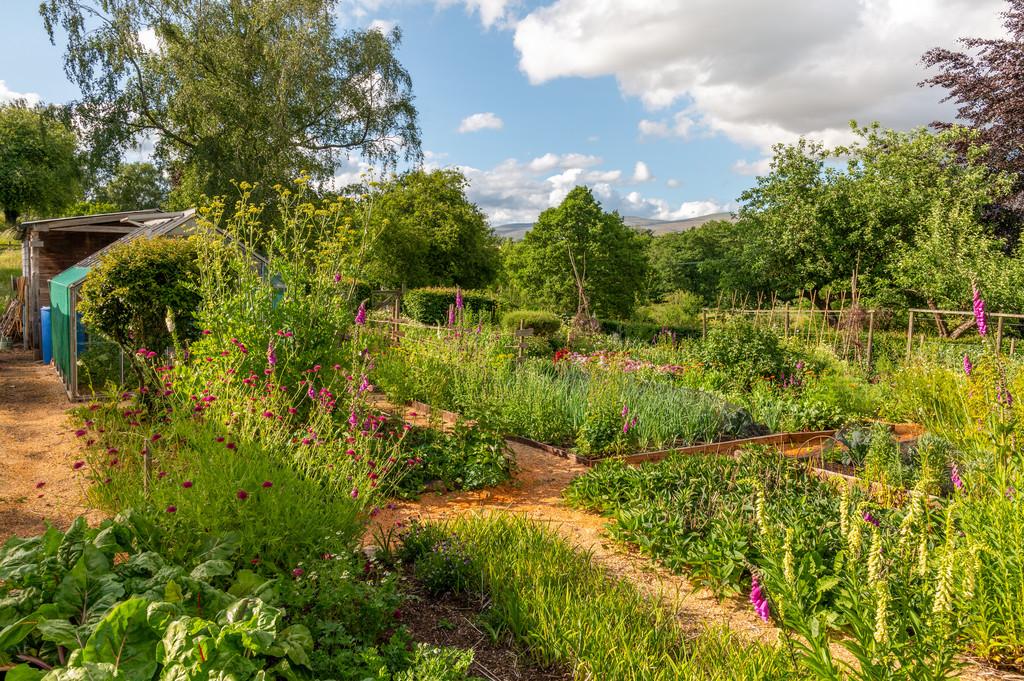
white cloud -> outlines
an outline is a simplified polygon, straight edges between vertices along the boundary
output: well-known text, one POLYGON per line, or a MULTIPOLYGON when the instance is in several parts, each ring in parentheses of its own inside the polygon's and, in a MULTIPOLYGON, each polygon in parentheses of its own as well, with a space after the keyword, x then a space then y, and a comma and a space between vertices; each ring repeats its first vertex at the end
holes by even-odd
POLYGON ((492 112, 481 112, 472 114, 461 121, 458 132, 463 133, 477 132, 481 130, 490 129, 498 130, 502 129, 504 124, 502 119, 492 112))
POLYGON ((642 137, 678 137, 686 139, 690 136, 692 130, 696 124, 695 120, 686 113, 681 111, 676 113, 671 121, 642 119, 638 124, 638 129, 642 137))
POLYGON ((370 30, 376 30, 387 36, 397 25, 397 22, 393 20, 383 19, 378 18, 370 22, 367 28, 370 30))
POLYGON ((737 160, 732 167, 733 172, 741 175, 754 176, 762 176, 767 174, 770 168, 771 158, 767 157, 752 161, 748 161, 744 159, 737 160))
POLYGON ((602 163, 599 158, 581 154, 562 154, 548 153, 527 161, 510 158, 487 170, 469 166, 457 166, 469 180, 467 195, 488 217, 492 225, 531 222, 545 209, 558 205, 573 188, 580 185, 588 185, 606 210, 618 210, 623 214, 662 219, 680 219, 724 209, 722 205, 709 200, 687 202, 674 206, 659 198, 651 198, 635 190, 624 195, 619 190, 624 185, 633 183, 632 177, 615 168, 593 167, 602 163), (580 162, 572 166, 572 161, 580 162))
POLYGON ((681 184, 679 180, 675 178, 671 178, 666 181, 666 186, 673 188, 678 188, 681 184))
POLYGON ((636 183, 643 183, 654 179, 654 177, 646 163, 642 161, 637 161, 635 165, 632 181, 636 183))
POLYGON ((33 106, 37 104, 41 101, 41 97, 38 93, 30 92, 23 93, 14 91, 9 88, 4 80, 0 80, 0 104, 21 100, 25 101, 28 105, 33 106))
POLYGON ((566 169, 574 167, 585 168, 600 164, 602 160, 600 157, 575 153, 571 153, 559 155, 550 152, 533 159, 527 164, 530 170, 536 172, 546 172, 558 168, 566 169))
POLYGON ((695 126, 765 151, 774 143, 808 135, 832 144, 849 140, 848 120, 879 121, 890 127, 908 128, 953 115, 952 105, 938 103, 944 93, 916 87, 927 74, 920 62, 921 53, 934 46, 955 47, 955 39, 963 35, 1003 36, 999 13, 1006 5, 1000 0, 861 0, 857 2, 808 2, 804 0, 696 0, 658 3, 647 0, 551 0, 516 23, 514 43, 520 54, 520 68, 534 84, 559 78, 615 76, 624 95, 639 97, 651 111, 682 105, 671 120, 650 116, 639 124, 641 135, 691 135, 695 126))

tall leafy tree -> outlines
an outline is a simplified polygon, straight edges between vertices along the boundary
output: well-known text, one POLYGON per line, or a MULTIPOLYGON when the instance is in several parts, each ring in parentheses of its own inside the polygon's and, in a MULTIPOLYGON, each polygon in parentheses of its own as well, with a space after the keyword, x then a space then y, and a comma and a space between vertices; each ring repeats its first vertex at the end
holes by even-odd
MULTIPOLYGON (((1024 0, 1009 0, 1007 9, 1003 14, 1007 38, 962 38, 959 42, 966 50, 958 51, 942 48, 933 48, 924 54, 922 60, 926 66, 938 69, 936 74, 922 81, 921 85, 946 89, 948 93, 943 101, 955 101, 959 119, 978 131, 981 141, 988 147, 987 162, 995 168, 1024 174, 1024 69, 1020 68, 1024 60, 1024 0)), ((942 129, 951 128, 953 123, 938 121, 934 125, 942 129)))
POLYGON ((497 241, 482 212, 466 196, 467 179, 459 170, 443 169, 431 171, 417 170, 408 172, 380 185, 370 198, 373 207, 367 211, 376 227, 371 231, 375 235, 366 269, 367 275, 375 283, 391 286, 405 285, 412 287, 435 285, 481 288, 491 284, 497 275, 500 262, 497 241))
MULTIPOLYGON (((974 129, 987 147, 986 162, 994 169, 1013 173, 1015 177, 1015 190, 1005 199, 987 206, 984 219, 996 229, 999 235, 1010 248, 1017 245, 1024 220, 1024 68, 1024 0, 1009 0, 1007 10, 1002 14, 1007 34, 1005 38, 964 38, 959 41, 964 51, 937 47, 926 52, 921 59, 925 65, 937 69, 937 73, 921 82, 922 86, 937 87, 948 91, 943 101, 956 102, 958 122, 974 129)), ((932 125, 939 129, 948 129, 955 124, 945 121, 937 121, 932 125)))
POLYGON ((80 172, 76 137, 72 130, 55 116, 51 110, 39 107, 30 107, 20 101, 0 107, 0 206, 3 210, 6 224, 12 228, 20 217, 29 212, 37 214, 58 213, 77 199, 80 193, 80 172))
POLYGON ((147 136, 155 140, 156 157, 171 170, 177 204, 193 201, 198 194, 225 194, 232 191, 232 180, 262 182, 264 186, 288 180, 307 170, 316 178, 331 177, 339 159, 354 153, 385 163, 418 156, 420 138, 410 76, 395 55, 401 34, 397 29, 386 35, 376 30, 339 32, 333 12, 336 0, 43 0, 40 10, 51 39, 66 33, 65 73, 84 95, 74 106, 96 166, 117 161, 122 151, 147 136))
POLYGON ((161 170, 151 163, 143 162, 139 163, 124 163, 119 166, 113 176, 95 191, 94 201, 114 206, 114 210, 135 210, 147 208, 159 208, 166 202, 168 194, 167 182, 161 170))
POLYGON ((559 312, 588 312, 605 317, 623 319, 630 317, 643 291, 648 265, 641 236, 626 225, 618 214, 605 212, 588 187, 579 186, 571 190, 560 205, 544 211, 509 260, 510 276, 518 287, 531 293, 537 303, 559 312))

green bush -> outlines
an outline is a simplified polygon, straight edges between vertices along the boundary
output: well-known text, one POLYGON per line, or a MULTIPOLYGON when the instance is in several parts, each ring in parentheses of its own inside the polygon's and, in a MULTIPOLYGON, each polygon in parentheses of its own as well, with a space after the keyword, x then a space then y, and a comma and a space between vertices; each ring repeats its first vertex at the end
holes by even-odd
POLYGON ((200 295, 196 285, 199 275, 196 246, 190 241, 179 239, 137 239, 112 249, 87 276, 82 287, 80 308, 84 323, 110 338, 130 354, 142 347, 160 354, 173 346, 175 336, 181 341, 189 341, 198 335, 194 316, 200 305, 200 295))
MULTIPOLYGON (((457 289, 432 287, 413 289, 405 292, 402 303, 404 314, 415 321, 426 324, 443 324, 447 322, 449 306, 456 304, 457 289)), ((461 291, 465 309, 477 316, 493 315, 496 310, 496 301, 489 295, 481 292, 461 291)))
POLYGON ((549 312, 528 310, 517 310, 503 314, 501 318, 502 328, 510 332, 519 329, 521 322, 524 328, 532 328, 535 334, 549 336, 558 332, 561 327, 561 318, 549 312))
POLYGON ((695 335, 693 329, 688 328, 663 326, 656 323, 641 321, 626 321, 600 320, 600 330, 607 334, 617 334, 624 340, 632 340, 650 342, 658 338, 660 334, 666 333, 675 335, 677 338, 695 335))
POLYGON ((772 330, 758 327, 740 319, 735 319, 710 329, 703 347, 704 360, 710 367, 728 372, 738 380, 748 386, 760 378, 778 376, 788 368, 788 360, 776 334, 772 330))

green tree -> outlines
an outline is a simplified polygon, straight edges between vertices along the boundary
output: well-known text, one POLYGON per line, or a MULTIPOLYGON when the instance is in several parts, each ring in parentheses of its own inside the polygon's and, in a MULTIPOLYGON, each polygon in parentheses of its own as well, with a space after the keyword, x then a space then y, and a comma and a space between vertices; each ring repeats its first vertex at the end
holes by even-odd
POLYGON ((467 199, 465 192, 468 183, 463 174, 456 170, 411 171, 381 185, 371 197, 374 240, 366 275, 376 283, 388 286, 460 286, 466 288, 482 288, 493 282, 498 273, 499 263, 498 242, 480 209, 467 199))
POLYGON ((595 315, 619 319, 630 318, 641 296, 648 267, 641 236, 626 225, 618 214, 605 212, 588 187, 579 186, 571 190, 559 206, 544 211, 509 259, 510 277, 516 286, 530 293, 537 302, 556 312, 589 312, 595 315))
POLYGON ((143 136, 154 137, 156 158, 171 171, 176 206, 194 202, 199 194, 218 195, 233 193, 232 180, 260 182, 264 188, 288 181, 306 170, 316 179, 330 178, 339 160, 355 152, 368 159, 390 163, 419 155, 419 134, 409 75, 395 55, 401 34, 397 29, 386 35, 377 30, 339 32, 334 14, 336 0, 43 0, 40 10, 52 42, 60 33, 68 36, 64 71, 84 95, 75 105, 75 115, 83 121, 92 165, 108 167, 143 136))
POLYGON ((0 107, 0 206, 3 210, 6 224, 12 228, 22 214, 30 212, 37 214, 58 213, 81 196, 79 163, 76 153, 76 137, 69 127, 57 119, 50 110, 16 102, 0 107))
POLYGON ((167 200, 168 188, 163 173, 152 163, 142 162, 140 163, 123 163, 109 180, 95 191, 94 201, 114 206, 116 210, 122 211, 161 207, 167 200))
POLYGON ((749 287, 748 283, 740 280, 745 273, 736 261, 742 250, 742 226, 730 221, 715 220, 686 231, 655 236, 648 245, 647 251, 651 266, 652 281, 652 297, 659 300, 676 291, 688 291, 697 295, 707 304, 714 304, 721 290, 749 287))
POLYGON ((127 355, 136 359, 133 363, 141 388, 146 383, 144 367, 137 352, 142 348, 160 355, 172 347, 176 338, 181 343, 194 340, 199 333, 193 321, 202 301, 196 285, 199 279, 196 246, 188 239, 137 239, 113 248, 87 276, 82 286, 79 308, 85 324, 113 340, 127 355))
POLYGON ((977 222, 984 207, 1009 190, 1008 177, 992 172, 981 163, 980 149, 970 140, 977 135, 958 127, 934 135, 923 128, 907 132, 880 129, 877 125, 863 128, 852 125, 858 141, 851 145, 830 150, 802 139, 797 145, 778 146, 769 174, 758 179, 756 186, 741 197, 740 226, 744 233, 737 263, 750 270, 748 281, 759 291, 774 291, 789 297, 801 289, 822 299, 824 290, 846 289, 855 273, 863 293, 892 297, 893 293, 912 297, 908 302, 934 302, 928 292, 934 288, 917 286, 893 292, 893 281, 906 288, 912 281, 925 282, 938 272, 921 269, 927 259, 907 256, 907 248, 934 246, 935 223, 947 219, 977 222), (901 277, 894 269, 913 266, 915 274, 901 277), (958 148, 975 149, 965 155, 958 148))

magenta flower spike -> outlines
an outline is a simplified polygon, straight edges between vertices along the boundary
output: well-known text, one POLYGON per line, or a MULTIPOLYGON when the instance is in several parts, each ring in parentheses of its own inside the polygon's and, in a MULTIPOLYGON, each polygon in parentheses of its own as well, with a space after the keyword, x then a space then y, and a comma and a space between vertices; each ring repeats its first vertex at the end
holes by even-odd
POLYGON ((355 318, 355 324, 361 326, 365 325, 366 321, 366 310, 365 303, 361 302, 357 311, 355 318))
POLYGON ((969 358, 968 354, 965 353, 963 359, 963 370, 966 376, 970 376, 973 370, 973 366, 969 358))
POLYGON ((464 302, 463 297, 461 292, 461 288, 457 288, 455 302, 456 309, 461 311, 464 307, 464 302))
POLYGON ((454 326, 456 318, 455 311, 455 307, 450 307, 448 311, 448 326, 454 326))
POLYGON ((277 364, 277 358, 275 349, 272 341, 268 343, 267 352, 267 361, 268 365, 272 367, 277 364))
POLYGON ((977 287, 973 285, 973 310, 979 334, 986 337, 987 331, 987 322, 985 314, 985 305, 983 300, 977 287))
POLYGON ((756 575, 752 576, 752 586, 750 596, 750 600, 756 613, 763 621, 770 622, 770 607, 767 598, 764 594, 756 575))
POLYGON ((958 466, 955 462, 951 468, 950 474, 950 478, 953 485, 956 490, 963 490, 964 484, 959 474, 958 466))

